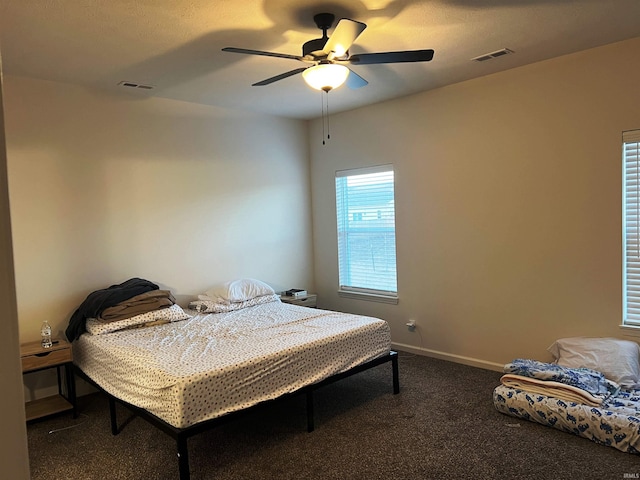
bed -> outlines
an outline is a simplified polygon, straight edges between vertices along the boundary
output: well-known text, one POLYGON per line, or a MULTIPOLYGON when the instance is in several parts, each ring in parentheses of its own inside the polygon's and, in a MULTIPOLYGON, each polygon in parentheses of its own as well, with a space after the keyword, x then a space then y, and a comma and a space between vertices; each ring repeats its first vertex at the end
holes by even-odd
POLYGON ((630 454, 640 454, 640 368, 638 364, 638 343, 610 338, 573 337, 556 341, 549 349, 555 357, 555 363, 547 363, 529 359, 516 359, 505 365, 501 384, 494 389, 493 402, 496 409, 501 413, 554 428, 630 454))
POLYGON ((306 394, 308 432, 313 430, 313 391, 323 385, 389 361, 392 366, 393 393, 399 393, 397 353, 390 349, 390 332, 388 324, 381 319, 285 304, 273 293, 235 302, 218 303, 207 300, 192 303, 191 307, 203 311, 183 310, 176 305, 162 309, 165 318, 159 319, 150 314, 143 323, 146 328, 137 328, 129 318, 123 324, 104 324, 91 319, 87 320, 87 331, 73 342, 74 363, 81 375, 109 396, 112 433, 118 433, 114 402, 121 403, 173 437, 177 441, 178 463, 181 480, 189 479, 187 438, 230 419, 248 410, 289 395, 306 394))

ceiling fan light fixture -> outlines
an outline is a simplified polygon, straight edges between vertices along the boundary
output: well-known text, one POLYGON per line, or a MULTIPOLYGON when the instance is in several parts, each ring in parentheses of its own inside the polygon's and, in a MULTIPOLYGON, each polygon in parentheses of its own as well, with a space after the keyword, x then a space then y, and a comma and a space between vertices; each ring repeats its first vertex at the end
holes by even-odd
POLYGON ((346 80, 349 74, 349 69, 343 65, 327 63, 322 63, 306 69, 302 72, 303 80, 313 89, 327 91, 340 87, 346 80))

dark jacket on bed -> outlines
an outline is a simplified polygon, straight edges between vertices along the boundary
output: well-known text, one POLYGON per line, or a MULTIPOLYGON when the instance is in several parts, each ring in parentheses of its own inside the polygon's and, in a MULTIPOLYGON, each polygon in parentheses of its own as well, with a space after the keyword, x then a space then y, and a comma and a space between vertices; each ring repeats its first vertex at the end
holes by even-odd
POLYGON ((111 307, 119 303, 146 292, 159 289, 159 286, 147 280, 136 278, 132 278, 120 284, 114 285, 107 288, 95 291, 90 294, 86 298, 72 315, 65 333, 69 341, 73 341, 86 331, 86 319, 98 317, 104 309, 111 307))

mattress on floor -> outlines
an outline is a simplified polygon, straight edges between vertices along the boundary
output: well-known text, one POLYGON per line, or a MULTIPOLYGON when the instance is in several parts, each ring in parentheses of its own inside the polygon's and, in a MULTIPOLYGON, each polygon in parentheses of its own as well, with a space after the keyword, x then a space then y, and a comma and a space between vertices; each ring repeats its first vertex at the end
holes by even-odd
POLYGON ((640 390, 621 390, 615 397, 608 400, 601 406, 595 407, 580 403, 570 402, 546 395, 530 393, 524 390, 500 385, 493 391, 493 401, 497 410, 505 414, 535 422, 583 437, 600 444, 613 447, 624 452, 640 454, 640 390))
POLYGON ((387 354, 390 350, 390 330, 386 321, 375 318, 289 305, 278 301, 227 313, 195 314, 189 319, 157 326, 93 335, 86 333, 73 343, 73 362, 104 390, 117 398, 146 410, 177 428, 183 428, 281 396, 387 354))

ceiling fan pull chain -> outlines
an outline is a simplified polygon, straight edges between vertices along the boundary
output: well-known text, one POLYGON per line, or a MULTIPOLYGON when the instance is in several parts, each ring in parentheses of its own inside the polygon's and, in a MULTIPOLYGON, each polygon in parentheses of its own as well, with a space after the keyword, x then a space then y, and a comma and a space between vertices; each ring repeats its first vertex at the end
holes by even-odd
POLYGON ((330 126, 329 107, 329 92, 327 89, 326 94, 326 107, 327 127, 327 140, 331 139, 330 138, 330 126))
POLYGON ((321 96, 321 110, 322 130, 322 144, 325 145, 325 139, 324 141, 325 131, 325 113, 324 100, 323 93, 322 91, 320 92, 321 96))

